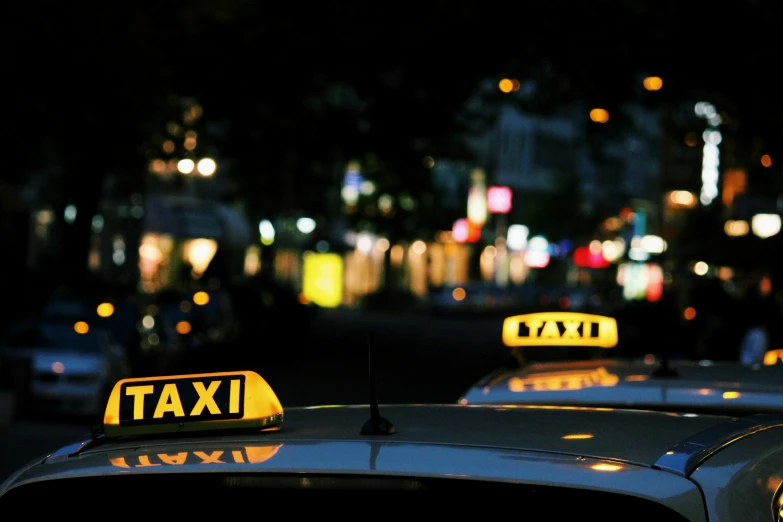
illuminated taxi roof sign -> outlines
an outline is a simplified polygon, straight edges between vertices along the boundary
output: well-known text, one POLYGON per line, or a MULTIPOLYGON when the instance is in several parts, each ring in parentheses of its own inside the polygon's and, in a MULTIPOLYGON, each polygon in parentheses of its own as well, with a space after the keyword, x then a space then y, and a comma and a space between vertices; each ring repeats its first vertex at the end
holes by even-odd
POLYGON ((283 408, 275 393, 263 378, 254 371, 218 373, 125 379, 116 383, 109 398, 104 417, 104 432, 107 437, 180 432, 207 431, 222 429, 267 428, 280 425, 283 420, 283 408))
POLYGON ((511 347, 534 346, 581 346, 607 348, 612 348, 617 345, 618 339, 616 319, 608 317, 583 313, 565 312, 545 312, 513 316, 505 319, 503 327, 503 341, 505 345, 511 347))

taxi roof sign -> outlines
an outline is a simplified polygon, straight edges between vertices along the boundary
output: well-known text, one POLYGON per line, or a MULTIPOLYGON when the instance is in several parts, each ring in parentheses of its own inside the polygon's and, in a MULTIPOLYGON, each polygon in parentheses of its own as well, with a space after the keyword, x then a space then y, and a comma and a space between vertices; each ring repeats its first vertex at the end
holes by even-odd
POLYGON ((116 383, 110 395, 105 412, 103 426, 106 437, 231 429, 254 428, 264 429, 280 425, 283 420, 283 408, 275 393, 261 376, 251 371, 124 379, 116 383))
POLYGON ((566 347, 570 346, 612 348, 616 346, 618 341, 617 324, 614 318, 590 314, 571 312, 542 312, 513 316, 506 318, 503 326, 503 341, 505 345, 511 347, 534 346, 557 346, 566 347))

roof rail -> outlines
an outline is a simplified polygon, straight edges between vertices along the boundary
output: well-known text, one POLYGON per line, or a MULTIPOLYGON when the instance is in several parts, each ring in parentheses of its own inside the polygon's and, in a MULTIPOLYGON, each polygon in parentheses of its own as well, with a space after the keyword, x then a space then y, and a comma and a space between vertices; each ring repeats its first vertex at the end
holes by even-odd
POLYGON ((731 444, 745 437, 764 430, 776 427, 783 427, 783 415, 775 414, 760 414, 739 418, 713 426, 694 435, 677 444, 664 454, 660 456, 653 467, 687 477, 703 462, 710 456, 731 444))

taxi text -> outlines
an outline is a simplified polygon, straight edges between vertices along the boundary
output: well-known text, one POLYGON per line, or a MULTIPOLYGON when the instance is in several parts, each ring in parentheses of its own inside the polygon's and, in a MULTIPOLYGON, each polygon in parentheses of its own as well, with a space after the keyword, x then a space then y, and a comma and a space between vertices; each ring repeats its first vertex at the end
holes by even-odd
POLYGON ((616 322, 613 318, 581 313, 559 312, 537 313, 509 317, 505 319, 503 329, 503 342, 508 346, 591 346, 609 348, 616 346, 618 340, 616 322))
POLYGON ((120 425, 145 424, 169 422, 173 420, 213 420, 242 418, 244 403, 244 375, 228 375, 199 378, 189 378, 127 382, 123 384, 120 393, 120 425))

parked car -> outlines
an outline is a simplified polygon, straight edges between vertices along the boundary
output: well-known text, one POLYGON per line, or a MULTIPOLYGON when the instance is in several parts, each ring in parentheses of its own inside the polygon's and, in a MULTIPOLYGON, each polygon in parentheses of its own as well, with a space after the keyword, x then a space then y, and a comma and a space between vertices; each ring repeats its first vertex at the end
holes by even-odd
POLYGON ((29 364, 30 372, 27 391, 32 401, 29 405, 35 410, 70 415, 83 415, 98 418, 102 416, 106 399, 115 380, 131 376, 126 350, 120 344, 112 342, 110 333, 99 328, 91 328, 87 322, 56 321, 44 319, 24 322, 10 329, 0 343, 0 357, 5 361, 24 361, 29 364))

